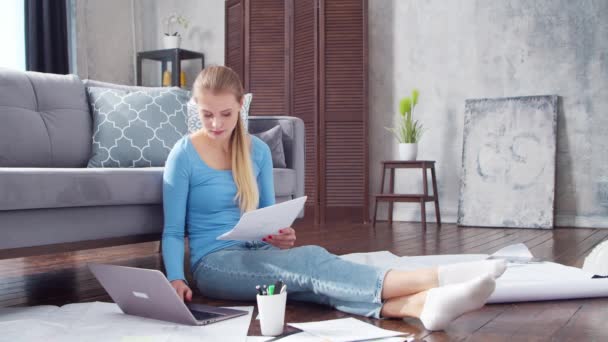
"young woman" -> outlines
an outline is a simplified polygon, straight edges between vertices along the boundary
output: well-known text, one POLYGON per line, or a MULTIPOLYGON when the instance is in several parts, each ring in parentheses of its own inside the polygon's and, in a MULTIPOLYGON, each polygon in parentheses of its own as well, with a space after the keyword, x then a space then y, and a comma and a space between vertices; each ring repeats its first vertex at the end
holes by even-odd
POLYGON ((287 284, 289 299, 314 302, 329 305, 341 311, 371 317, 418 317, 429 330, 441 330, 463 313, 481 308, 495 288, 495 281, 505 270, 505 262, 491 261, 451 265, 437 268, 409 271, 382 269, 346 261, 318 246, 293 247, 297 236, 293 228, 287 227, 260 241, 220 241, 215 238, 233 228, 243 212, 275 204, 271 155, 268 146, 256 137, 249 135, 244 128, 239 114, 243 96, 243 89, 237 74, 227 67, 215 66, 204 69, 198 76, 193 85, 193 96, 199 108, 202 129, 178 141, 171 152, 165 166, 163 192, 165 219, 162 250, 167 276, 175 290, 182 299, 191 300, 192 292, 185 280, 184 271, 184 238, 186 231, 189 237, 190 263, 196 287, 207 296, 221 299, 255 300, 255 285, 275 283, 280 278, 287 284))

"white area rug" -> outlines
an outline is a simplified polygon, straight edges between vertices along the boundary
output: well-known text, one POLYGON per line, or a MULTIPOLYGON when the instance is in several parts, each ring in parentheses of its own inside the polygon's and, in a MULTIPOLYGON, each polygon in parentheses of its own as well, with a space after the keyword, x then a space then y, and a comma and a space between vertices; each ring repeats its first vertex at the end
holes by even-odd
POLYGON ((65 341, 137 341, 154 342, 185 341, 216 341, 220 335, 223 341, 246 341, 252 313, 254 307, 238 307, 237 309, 248 310, 249 314, 236 318, 200 327, 182 325, 134 316, 124 314, 116 304, 97 302, 87 303, 69 304, 61 307, 53 306, 41 306, 18 308, 0 308, 0 341, 42 341, 46 342, 65 341))

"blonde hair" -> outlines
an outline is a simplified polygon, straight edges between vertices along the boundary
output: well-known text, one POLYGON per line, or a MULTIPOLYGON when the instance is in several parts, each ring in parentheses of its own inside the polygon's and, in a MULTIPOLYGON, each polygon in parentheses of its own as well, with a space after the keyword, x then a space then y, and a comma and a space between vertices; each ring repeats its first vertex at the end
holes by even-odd
MULTIPOLYGON (((251 151, 250 142, 247 138, 247 133, 242 122, 240 113, 237 113, 237 124, 230 137, 230 146, 233 178, 237 188, 237 193, 235 197, 235 201, 239 200, 239 206, 242 212, 244 212, 257 209, 259 202, 259 192, 253 172, 253 168, 251 160, 251 151)), ((241 103, 243 97, 244 91, 239 77, 231 68, 223 66, 210 66, 201 71, 197 77, 193 85, 193 93, 196 100, 196 94, 200 94, 204 90, 208 90, 214 93, 229 92, 235 95, 237 102, 241 103)))

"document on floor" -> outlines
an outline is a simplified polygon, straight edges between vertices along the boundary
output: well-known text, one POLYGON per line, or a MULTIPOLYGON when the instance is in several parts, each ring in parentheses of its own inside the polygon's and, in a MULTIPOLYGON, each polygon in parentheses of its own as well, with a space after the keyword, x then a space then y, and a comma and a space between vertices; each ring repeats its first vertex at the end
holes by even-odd
POLYGON ((525 244, 520 243, 508 246, 490 255, 486 254, 432 255, 420 256, 397 256, 387 251, 341 255, 343 259, 358 263, 401 270, 412 270, 456 263, 479 261, 490 259, 504 259, 508 261, 507 271, 496 281, 496 288, 487 303, 504 303, 583 298, 608 297, 608 279, 592 279, 593 274, 578 268, 547 261, 543 262, 533 256, 525 244))
POLYGON ((527 263, 536 262, 540 262, 540 259, 534 257, 525 244, 521 243, 517 243, 503 248, 489 256, 487 259, 503 259, 509 262, 520 262, 527 263))
MULTIPOLYGON (((317 336, 307 332, 301 332, 281 338, 280 338, 279 342, 332 342, 335 340, 331 340, 321 337, 317 336)), ((388 337, 384 338, 365 340, 365 342, 406 342, 409 340, 404 337, 388 337)), ((254 342, 253 340, 251 341, 248 340, 247 342, 254 342)))
POLYGON ((266 236, 278 234, 278 231, 282 228, 290 227, 299 214, 302 210, 308 196, 304 196, 295 199, 252 211, 244 213, 235 227, 231 230, 219 236, 216 240, 232 240, 245 241, 260 240, 266 236))
MULTIPOLYGON (((287 324, 326 341, 337 342, 363 341, 408 335, 407 333, 383 329, 351 317, 341 319, 304 323, 290 323, 287 324)), ((293 340, 297 341, 298 335, 291 335, 293 340)), ((304 336, 299 336, 304 342, 304 336)))
POLYGON ((117 305, 112 303, 93 302, 87 303, 68 304, 61 307, 51 306, 16 308, 0 308, 0 329, 2 333, 0 340, 15 341, 92 341, 126 341, 130 339, 150 342, 215 340, 217 337, 227 341, 246 341, 253 307, 239 307, 234 309, 246 310, 250 314, 203 326, 189 326, 124 314, 117 305))

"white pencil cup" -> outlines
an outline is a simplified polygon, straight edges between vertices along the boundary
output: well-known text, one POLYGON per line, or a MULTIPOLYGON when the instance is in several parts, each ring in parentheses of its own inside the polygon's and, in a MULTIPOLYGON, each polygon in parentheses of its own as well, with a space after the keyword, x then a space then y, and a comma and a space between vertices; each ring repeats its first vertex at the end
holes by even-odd
POLYGON ((257 295, 257 302, 262 336, 276 336, 283 333, 285 313, 287 293, 286 291, 282 293, 274 295, 257 295))

